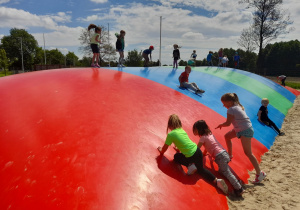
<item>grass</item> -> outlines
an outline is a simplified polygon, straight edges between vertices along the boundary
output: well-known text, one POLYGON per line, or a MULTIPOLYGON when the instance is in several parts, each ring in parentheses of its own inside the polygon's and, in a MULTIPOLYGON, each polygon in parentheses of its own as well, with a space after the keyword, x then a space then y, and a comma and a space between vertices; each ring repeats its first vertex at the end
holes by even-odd
POLYGON ((11 71, 7 71, 5 76, 5 72, 1 71, 0 72, 0 77, 9 76, 7 75, 12 75, 12 72, 11 71))
MULTIPOLYGON (((286 82, 285 80, 286 86, 292 87, 290 88, 298 89, 299 91, 300 87, 300 77, 287 77, 286 82)), ((266 78, 267 78, 275 82, 277 82, 277 77, 266 76, 266 78)))
POLYGON ((300 89, 300 82, 286 82, 286 86, 288 86, 295 89, 300 89))

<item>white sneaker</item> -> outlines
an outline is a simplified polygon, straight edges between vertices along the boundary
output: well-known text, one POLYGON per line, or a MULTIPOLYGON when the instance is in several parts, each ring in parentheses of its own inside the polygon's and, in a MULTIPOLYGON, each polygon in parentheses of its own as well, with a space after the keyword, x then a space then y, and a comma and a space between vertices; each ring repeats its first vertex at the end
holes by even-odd
POLYGON ((252 181, 253 184, 257 184, 261 182, 267 175, 265 172, 261 171, 259 175, 256 175, 255 180, 252 181))
POLYGON ((190 164, 192 165, 188 166, 188 170, 187 174, 190 175, 194 174, 197 170, 196 166, 194 165, 196 164, 190 164))
POLYGON ((228 193, 228 186, 227 185, 223 179, 217 179, 217 187, 220 189, 226 194, 228 193))

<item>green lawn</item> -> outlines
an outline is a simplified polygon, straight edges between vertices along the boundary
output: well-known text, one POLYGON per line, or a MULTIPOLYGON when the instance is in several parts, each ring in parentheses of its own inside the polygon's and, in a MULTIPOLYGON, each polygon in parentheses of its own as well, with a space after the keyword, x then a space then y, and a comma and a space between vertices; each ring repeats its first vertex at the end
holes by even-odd
MULTIPOLYGON (((0 77, 4 77, 5 75, 5 73, 2 71, 0 71, 0 77)), ((7 71, 6 73, 6 76, 11 75, 12 75, 12 72, 11 71, 7 71)))
POLYGON ((286 82, 286 86, 288 86, 295 89, 300 89, 300 82, 286 82))

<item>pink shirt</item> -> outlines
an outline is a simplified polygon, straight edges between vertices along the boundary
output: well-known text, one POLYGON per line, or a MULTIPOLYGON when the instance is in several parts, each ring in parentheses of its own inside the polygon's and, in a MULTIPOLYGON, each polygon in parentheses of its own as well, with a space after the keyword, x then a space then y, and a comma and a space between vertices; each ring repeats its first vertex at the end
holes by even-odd
POLYGON ((199 142, 203 143, 204 146, 208 153, 214 158, 221 152, 225 150, 222 146, 215 138, 212 134, 208 135, 204 135, 200 138, 199 142))

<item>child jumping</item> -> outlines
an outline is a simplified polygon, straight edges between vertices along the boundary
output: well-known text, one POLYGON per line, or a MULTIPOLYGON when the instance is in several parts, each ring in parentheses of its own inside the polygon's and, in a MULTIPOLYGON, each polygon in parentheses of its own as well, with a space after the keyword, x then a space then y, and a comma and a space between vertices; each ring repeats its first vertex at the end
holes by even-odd
POLYGON ((208 66, 213 66, 213 62, 212 59, 214 56, 213 57, 213 52, 211 51, 209 51, 209 54, 207 56, 207 60, 208 66))
POLYGON ((90 44, 93 54, 92 62, 91 66, 100 68, 99 61, 100 52, 99 45, 101 43, 100 38, 101 32, 101 28, 97 26, 94 24, 90 24, 88 27, 88 31, 90 31, 90 29, 94 28, 95 32, 91 38, 90 40, 90 44))
POLYGON ((268 114, 268 109, 267 107, 269 103, 269 100, 267 98, 263 98, 261 102, 262 105, 259 110, 257 116, 258 114, 258 120, 268 126, 272 127, 278 132, 279 136, 281 136, 285 135, 285 133, 280 131, 273 121, 269 119, 268 114))
POLYGON ((189 77, 190 71, 191 73, 191 68, 190 66, 186 66, 185 69, 185 71, 180 75, 178 79, 179 79, 180 87, 182 87, 193 90, 194 91, 196 92, 194 93, 203 93, 206 91, 199 89, 199 88, 196 83, 189 83, 188 79, 189 77))
POLYGON ((199 149, 203 145, 205 148, 203 155, 205 155, 206 151, 208 152, 218 165, 219 169, 219 172, 225 176, 230 182, 232 185, 234 189, 235 194, 239 196, 243 194, 244 190, 241 185, 240 183, 235 176, 234 176, 229 167, 228 164, 230 162, 230 158, 227 152, 217 140, 216 140, 208 126, 204 120, 200 120, 196 122, 195 122, 193 126, 193 132, 195 136, 199 136, 200 138, 198 145, 199 149))
POLYGON ((124 67, 124 50, 125 42, 124 38, 126 33, 124 30, 121 30, 120 33, 121 34, 115 33, 116 38, 117 36, 116 47, 116 51, 119 52, 119 59, 118 66, 123 67, 124 67))
POLYGON ((220 48, 218 52, 219 59, 218 64, 218 66, 222 66, 223 52, 223 48, 220 48))
POLYGON ((238 52, 235 52, 235 54, 233 58, 234 62, 234 64, 235 68, 239 68, 240 56, 239 57, 238 52))
POLYGON ((191 141, 186 132, 182 129, 182 125, 181 121, 177 115, 175 114, 169 116, 167 128, 167 137, 163 146, 157 148, 161 155, 163 155, 171 144, 174 143, 176 147, 179 151, 174 155, 174 161, 179 164, 186 166, 188 169, 188 176, 196 172, 196 171, 206 180, 214 184, 219 188, 226 194, 228 193, 228 187, 223 179, 217 179, 210 171, 203 167, 203 156, 201 151, 193 141, 191 141))
POLYGON ((174 44, 173 47, 174 47, 173 54, 173 60, 174 58, 173 63, 173 68, 175 68, 175 65, 177 69, 178 67, 178 61, 180 58, 180 52, 178 48, 181 48, 176 44, 174 44))
POLYGON ((149 49, 144 50, 142 54, 143 58, 145 59, 144 66, 144 67, 148 67, 149 59, 148 55, 150 55, 150 59, 152 62, 152 57, 151 56, 152 52, 154 49, 154 47, 152 46, 150 46, 149 49))
POLYGON ((197 50, 193 50, 193 54, 192 52, 191 57, 195 62, 197 57, 196 51, 197 50))
POLYGON ((227 55, 223 55, 225 56, 222 58, 222 61, 223 67, 226 67, 228 63, 229 59, 228 59, 227 55))
POLYGON ((230 159, 232 159, 232 144, 231 139, 236 137, 241 139, 241 141, 245 155, 246 155, 252 164, 256 172, 256 177, 254 181, 251 182, 254 184, 258 184, 266 177, 266 173, 260 170, 259 164, 255 156, 253 155, 251 147, 251 138, 253 137, 254 131, 250 120, 245 111, 243 106, 240 104, 238 96, 234 93, 226 93, 221 97, 221 101, 224 107, 228 109, 227 114, 227 119, 225 123, 220 124, 215 128, 229 127, 232 123, 234 129, 230 131, 225 134, 225 138, 230 159))

